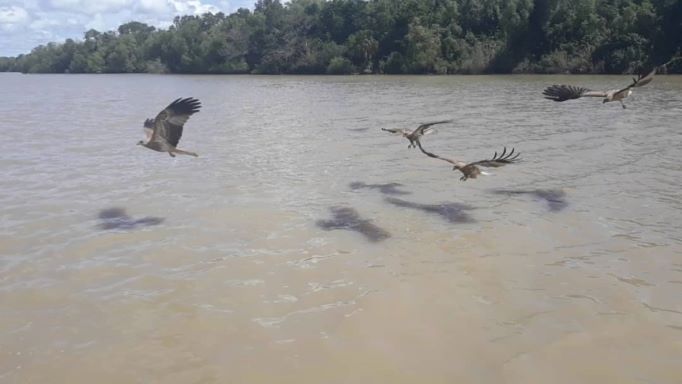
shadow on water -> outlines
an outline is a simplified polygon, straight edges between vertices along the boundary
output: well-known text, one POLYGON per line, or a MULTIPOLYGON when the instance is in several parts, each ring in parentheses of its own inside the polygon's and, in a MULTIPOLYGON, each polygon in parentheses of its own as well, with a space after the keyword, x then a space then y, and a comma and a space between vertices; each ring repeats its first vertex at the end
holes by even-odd
POLYGON ((440 216, 445 220, 451 223, 471 223, 476 221, 465 211, 474 209, 473 207, 465 204, 457 203, 424 204, 417 203, 391 197, 386 197, 385 201, 396 206, 420 210, 424 212, 440 216))
POLYGON ((403 185, 399 183, 373 184, 367 184, 363 182, 353 182, 348 185, 352 190, 363 189, 378 189, 381 193, 389 195, 405 195, 410 194, 412 192, 404 191, 397 188, 403 185))
POLYGON ((330 210, 333 216, 333 220, 318 220, 316 223, 317 226, 327 231, 341 229, 349 230, 358 232, 364 235, 370 242, 379 242, 391 237, 390 233, 383 229, 371 223, 371 220, 361 218, 355 209, 347 207, 331 207, 330 210))
POLYGON ((129 230, 161 224, 164 220, 163 218, 153 217, 146 217, 135 220, 129 216, 123 208, 114 207, 112 208, 108 208, 100 211, 98 215, 100 222, 97 226, 99 229, 106 230, 118 229, 129 230))
POLYGON ((364 132, 369 130, 369 128, 350 128, 346 130, 349 130, 347 131, 358 132, 364 132))
POLYGON ((566 199, 566 194, 563 190, 557 189, 546 189, 524 190, 495 189, 490 191, 494 194, 503 195, 530 195, 535 199, 544 201, 547 205, 547 208, 552 212, 558 212, 568 207, 568 202, 566 199))

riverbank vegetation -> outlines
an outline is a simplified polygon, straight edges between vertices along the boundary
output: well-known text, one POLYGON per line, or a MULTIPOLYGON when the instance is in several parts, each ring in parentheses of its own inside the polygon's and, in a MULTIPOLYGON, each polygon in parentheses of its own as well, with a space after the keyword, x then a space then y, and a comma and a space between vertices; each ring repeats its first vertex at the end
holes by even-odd
MULTIPOLYGON (((160 29, 135 21, 120 25, 116 31, 86 31, 82 40, 68 40, 36 47, 29 53, 10 58, 0 58, 0 71, 14 71, 28 73, 194 73, 219 74, 249 73, 262 74, 343 74, 356 73, 419 74, 492 73, 633 73, 664 62, 682 48, 682 1, 677 0, 293 0, 285 4, 277 0, 258 0, 253 11, 242 9, 229 15, 223 13, 176 17, 169 29, 160 29)), ((668 71, 682 73, 682 60, 668 66, 668 71)))

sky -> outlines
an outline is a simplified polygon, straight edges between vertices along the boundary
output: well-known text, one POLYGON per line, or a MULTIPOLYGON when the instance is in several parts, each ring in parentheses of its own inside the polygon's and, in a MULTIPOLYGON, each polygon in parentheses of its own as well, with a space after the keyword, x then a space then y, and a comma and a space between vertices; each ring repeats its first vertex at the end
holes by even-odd
POLYGON ((85 31, 92 29, 100 31, 115 30, 119 25, 131 21, 140 21, 159 28, 169 27, 175 15, 197 15, 209 12, 215 13, 220 12, 228 14, 240 8, 253 9, 256 0, 0 0, 0 56, 15 56, 22 53, 28 53, 36 46, 50 42, 63 42, 66 38, 82 39, 85 31))

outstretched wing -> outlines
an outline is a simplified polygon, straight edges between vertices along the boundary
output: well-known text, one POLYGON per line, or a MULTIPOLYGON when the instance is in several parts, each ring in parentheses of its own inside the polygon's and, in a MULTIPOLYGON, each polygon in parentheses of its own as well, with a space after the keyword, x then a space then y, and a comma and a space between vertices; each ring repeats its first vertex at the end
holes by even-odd
POLYGON ((666 62, 660 65, 654 66, 652 70, 645 75, 641 74, 643 73, 638 74, 636 78, 634 77, 632 78, 633 82, 626 87, 618 91, 618 93, 622 92, 634 87, 641 87, 650 83, 654 78, 658 70, 682 58, 679 56, 675 56, 666 62))
POLYGON ((498 153, 496 151, 492 159, 488 159, 474 162, 467 164, 467 166, 471 165, 475 165, 485 167, 500 167, 505 165, 514 163, 521 160, 519 158, 520 153, 516 153, 514 156, 514 147, 508 154, 505 146, 503 151, 498 157, 498 153))
POLYGON ((557 85, 555 84, 545 89, 543 93, 546 99, 552 100, 558 102, 585 97, 606 97, 608 92, 602 91, 593 91, 587 88, 569 85, 557 85))
POLYGON ((650 72, 645 75, 639 74, 635 79, 633 76, 633 82, 627 87, 620 91, 626 90, 633 87, 640 87, 648 84, 652 81, 658 70, 658 69, 666 66, 678 60, 682 59, 680 56, 673 57, 665 63, 654 67, 650 72))
POLYGON ((406 134, 411 133, 407 130, 403 129, 393 129, 381 128, 381 130, 395 134, 406 134))
POLYGON ((673 57, 665 63, 657 67, 661 67, 666 66, 678 60, 681 60, 682 58, 682 56, 679 56, 679 51, 678 51, 677 55, 673 57))
POLYGON ((200 101, 191 97, 189 98, 179 98, 174 101, 158 114, 154 120, 154 130, 151 141, 158 140, 163 140, 174 147, 177 146, 182 135, 184 125, 191 115, 199 111, 201 107, 200 101))
POLYGON ((634 77, 632 78, 633 82, 627 86, 623 88, 618 90, 613 93, 614 97, 620 95, 621 93, 628 92, 631 88, 644 86, 652 81, 657 71, 658 67, 654 67, 652 71, 645 75, 639 74, 636 78, 634 77))
POLYGON ((411 133, 414 135, 419 135, 419 136, 427 134, 428 134, 435 131, 430 127, 434 125, 439 124, 449 123, 453 121, 454 120, 451 119, 447 120, 439 121, 427 123, 422 124, 411 133))
POLYGON ((628 89, 632 87, 640 87, 645 85, 651 82, 653 79, 658 69, 658 67, 654 67, 654 69, 647 74, 643 76, 640 74, 636 77, 638 78, 633 78, 633 83, 628 87, 624 89, 628 89))
POLYGON ((430 152, 426 151, 418 141, 417 145, 423 153, 430 157, 442 160, 454 165, 456 167, 462 167, 466 165, 466 163, 459 161, 439 156, 430 152))

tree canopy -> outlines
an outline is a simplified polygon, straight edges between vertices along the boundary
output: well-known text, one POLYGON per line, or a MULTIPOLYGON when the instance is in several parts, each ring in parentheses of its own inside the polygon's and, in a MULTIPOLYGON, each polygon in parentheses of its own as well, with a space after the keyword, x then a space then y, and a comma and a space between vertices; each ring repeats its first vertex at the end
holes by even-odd
MULTIPOLYGON (((310 74, 387 73, 391 74, 518 73, 622 73, 635 72, 664 62, 682 49, 682 0, 323 0, 292 0, 284 5, 278 0, 257 0, 253 11, 241 9, 229 15, 223 13, 176 17, 169 29, 160 29, 135 21, 121 25, 114 31, 88 30, 81 41, 70 40, 38 46, 29 53, 13 57, 0 57, 0 71, 14 71, 28 73, 103 73, 310 74)), ((668 67, 669 72, 682 73, 682 60, 668 67)))

